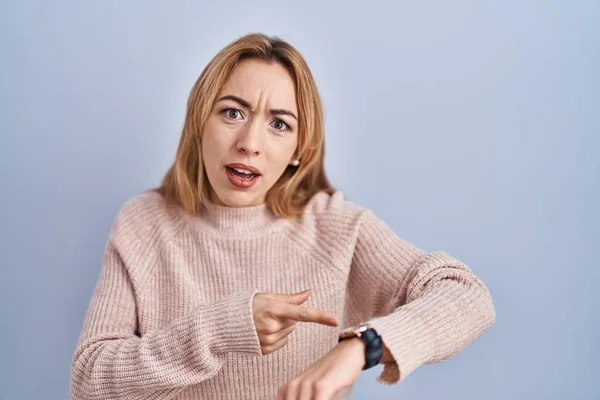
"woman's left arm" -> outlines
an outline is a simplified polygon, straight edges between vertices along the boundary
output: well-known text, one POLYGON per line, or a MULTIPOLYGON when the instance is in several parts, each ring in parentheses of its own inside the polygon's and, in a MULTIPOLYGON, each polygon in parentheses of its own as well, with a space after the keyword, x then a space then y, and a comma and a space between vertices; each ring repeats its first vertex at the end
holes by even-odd
MULTIPOLYGON (((344 251, 352 251, 351 269, 349 273, 343 322, 346 327, 369 321, 381 337, 384 345, 383 371, 377 379, 382 384, 393 384, 403 380, 420 365, 448 360, 472 342, 495 322, 495 309, 488 288, 464 263, 443 252, 427 253, 399 237, 369 209, 362 212, 353 230, 354 246, 346 247, 344 251)), ((365 349, 361 339, 353 338, 341 342, 302 373, 280 387, 277 399, 293 399, 308 398, 331 399, 354 383, 360 374, 365 362, 365 349)), ((346 226, 342 223, 335 226, 346 226)))
POLYGON ((361 216, 348 284, 346 314, 356 322, 371 322, 381 337, 394 362, 386 365, 378 381, 385 384, 392 384, 403 380, 420 365, 448 360, 466 347, 495 322, 495 309, 488 288, 464 263, 443 252, 427 253, 397 236, 392 230, 371 211, 367 209, 361 216))

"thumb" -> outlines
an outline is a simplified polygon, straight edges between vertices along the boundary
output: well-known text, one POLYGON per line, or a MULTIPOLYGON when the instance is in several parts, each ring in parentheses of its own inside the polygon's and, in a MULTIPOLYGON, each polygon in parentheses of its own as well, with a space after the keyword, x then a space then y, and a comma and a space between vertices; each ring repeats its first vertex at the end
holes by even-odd
POLYGON ((310 290, 308 289, 306 290, 301 292, 288 295, 286 300, 290 303, 299 305, 303 303, 307 300, 310 295, 310 290))
POLYGON ((287 303, 299 305, 305 302, 308 298, 310 294, 309 290, 304 290, 306 291, 290 294, 276 294, 276 300, 281 301, 287 303))
POLYGON ((310 293, 309 290, 304 290, 306 291, 291 294, 271 293, 266 293, 260 294, 267 298, 286 303, 294 304, 299 305, 305 302, 308 298, 310 293))

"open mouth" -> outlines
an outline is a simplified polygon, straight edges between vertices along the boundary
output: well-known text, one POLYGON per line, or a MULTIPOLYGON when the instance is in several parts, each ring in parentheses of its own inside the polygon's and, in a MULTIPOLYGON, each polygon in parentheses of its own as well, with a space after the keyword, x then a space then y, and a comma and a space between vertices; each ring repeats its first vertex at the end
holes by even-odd
POLYGON ((248 189, 254 185, 257 181, 261 175, 253 168, 254 171, 238 166, 225 166, 225 172, 231 184, 240 189, 248 189))
POLYGON ((229 171, 230 172, 235 175, 242 179, 246 180, 250 180, 260 175, 251 172, 251 171, 245 169, 239 168, 230 167, 226 167, 229 171))

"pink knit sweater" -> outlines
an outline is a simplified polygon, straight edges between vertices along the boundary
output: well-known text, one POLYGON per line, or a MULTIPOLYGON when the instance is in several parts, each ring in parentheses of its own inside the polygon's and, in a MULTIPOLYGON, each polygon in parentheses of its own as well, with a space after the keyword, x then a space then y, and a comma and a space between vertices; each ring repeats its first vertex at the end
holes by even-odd
MULTIPOLYGON (((393 384, 403 380, 420 365, 449 359, 463 349, 495 322, 495 310, 488 289, 465 264, 442 252, 426 253, 397 236, 369 210, 345 200, 339 191, 330 196, 322 191, 311 199, 301 223, 276 218, 265 205, 243 208, 231 208, 212 204, 197 215, 190 215, 178 207, 166 205, 158 193, 147 192, 134 197, 121 208, 108 238, 102 270, 87 313, 72 363, 71 398, 76 400, 107 399, 274 399, 280 386, 298 375, 337 344, 338 331, 371 320, 398 364, 385 365, 377 380, 384 384, 393 384), (252 299, 257 292, 293 293, 311 288, 311 295, 304 305, 329 311, 338 317, 341 326, 336 328, 310 323, 298 323, 286 346, 266 356, 262 355, 252 316, 252 299)), ((349 387, 337 399, 348 399, 349 387)))

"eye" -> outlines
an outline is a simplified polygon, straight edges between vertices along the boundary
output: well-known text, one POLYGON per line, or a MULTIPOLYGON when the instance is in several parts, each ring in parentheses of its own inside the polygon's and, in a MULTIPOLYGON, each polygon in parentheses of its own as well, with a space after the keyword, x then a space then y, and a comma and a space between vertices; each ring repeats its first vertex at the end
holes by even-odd
POLYGON ((234 120, 240 119, 240 118, 242 115, 241 111, 237 109, 231 108, 227 108, 222 111, 226 117, 226 118, 234 120))
POLYGON ((289 127, 283 120, 277 119, 273 122, 273 126, 276 130, 280 131, 284 131, 290 128, 289 127))

